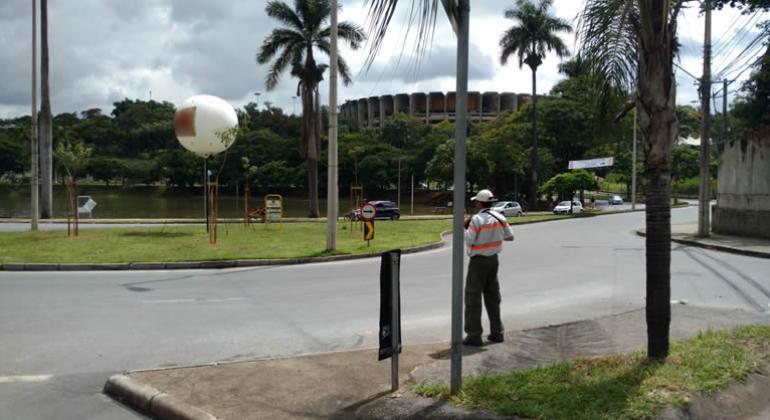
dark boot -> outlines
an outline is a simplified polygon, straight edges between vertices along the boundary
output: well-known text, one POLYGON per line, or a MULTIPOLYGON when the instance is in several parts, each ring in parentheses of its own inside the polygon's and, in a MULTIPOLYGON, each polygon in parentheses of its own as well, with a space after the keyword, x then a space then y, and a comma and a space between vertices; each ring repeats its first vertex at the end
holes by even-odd
POLYGON ((483 345, 483 341, 482 341, 481 337, 477 337, 467 336, 466 337, 463 341, 463 345, 479 347, 483 345))
POLYGON ((488 335, 488 337, 487 337, 489 341, 497 343, 501 343, 504 342, 504 338, 503 334, 495 333, 488 335))

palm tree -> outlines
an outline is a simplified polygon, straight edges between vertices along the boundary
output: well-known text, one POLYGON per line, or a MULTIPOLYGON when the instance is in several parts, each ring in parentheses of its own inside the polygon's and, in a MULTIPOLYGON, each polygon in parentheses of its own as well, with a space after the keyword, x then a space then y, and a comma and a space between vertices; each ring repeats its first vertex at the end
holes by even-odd
POLYGON ((669 350, 670 302, 670 207, 671 151, 678 129, 675 104, 676 82, 673 71, 673 62, 677 49, 676 31, 679 13, 685 0, 586 0, 585 7, 580 16, 578 32, 583 54, 592 59, 596 70, 617 86, 634 87, 634 102, 625 108, 624 112, 635 106, 638 111, 645 160, 646 226, 646 317, 648 329, 648 358, 653 359, 666 359, 669 350))
POLYGON ((40 8, 41 16, 41 110, 39 120, 39 150, 41 185, 40 208, 41 218, 52 218, 53 151, 52 144, 52 129, 53 123, 50 99, 49 65, 48 22, 48 13, 47 0, 41 0, 40 8))
MULTIPOLYGON (((315 56, 317 50, 329 56, 331 47, 329 41, 331 29, 327 24, 330 14, 329 0, 295 0, 293 9, 282 0, 270 0, 265 8, 267 15, 283 24, 283 27, 277 28, 265 39, 257 56, 257 63, 266 64, 275 58, 266 77, 266 89, 271 90, 276 87, 282 74, 287 68, 291 68, 291 75, 299 79, 299 90, 303 106, 303 116, 301 154, 307 159, 308 173, 308 187, 310 203, 309 217, 318 217, 318 157, 320 149, 320 100, 317 89, 325 67, 316 63, 315 56)), ((366 37, 358 25, 342 21, 338 26, 339 38, 347 42, 351 49, 357 50, 366 37)), ((351 84, 349 69, 344 59, 338 57, 339 72, 345 85, 351 84)))
POLYGON ((520 69, 526 63, 531 70, 532 74, 532 148, 530 154, 530 173, 531 177, 529 193, 530 208, 535 210, 538 181, 538 146, 536 126, 536 106, 537 100, 536 77, 537 70, 547 53, 553 51, 561 58, 569 56, 569 51, 556 33, 561 32, 571 33, 572 29, 569 23, 552 15, 549 10, 554 0, 541 0, 537 6, 529 0, 516 0, 515 7, 505 11, 505 18, 514 19, 517 23, 504 33, 499 43, 502 49, 500 56, 501 64, 505 65, 510 55, 514 54, 518 56, 520 69))

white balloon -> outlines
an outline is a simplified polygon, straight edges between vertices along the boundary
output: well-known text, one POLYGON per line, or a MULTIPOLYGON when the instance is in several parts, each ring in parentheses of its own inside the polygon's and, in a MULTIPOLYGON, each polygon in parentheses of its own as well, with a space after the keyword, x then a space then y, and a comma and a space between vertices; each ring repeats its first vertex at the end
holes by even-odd
POLYGON ((221 98, 209 95, 196 95, 185 100, 175 113, 175 129, 177 137, 183 147, 202 157, 206 158, 222 152, 231 146, 235 139, 234 133, 238 125, 237 115, 233 107, 221 98))

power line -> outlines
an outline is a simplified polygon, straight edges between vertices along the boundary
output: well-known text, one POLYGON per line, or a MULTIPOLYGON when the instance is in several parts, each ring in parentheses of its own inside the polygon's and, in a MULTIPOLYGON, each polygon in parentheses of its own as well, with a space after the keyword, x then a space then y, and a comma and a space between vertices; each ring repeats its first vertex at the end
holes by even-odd
MULTIPOLYGON (((761 32, 733 59, 728 62, 717 74, 722 74, 735 65, 741 58, 746 52, 753 48, 755 50, 757 49, 757 45, 761 49, 763 45, 757 43, 764 38, 765 34, 761 32)), ((757 51, 754 52, 750 55, 755 55, 757 51)))
POLYGON ((736 81, 746 70, 753 67, 762 60, 764 56, 762 55, 760 55, 753 63, 743 68, 743 70, 737 75, 732 79, 732 81, 736 81))
POLYGON ((696 82, 700 81, 700 78, 695 76, 691 73, 682 67, 678 64, 677 63, 673 63, 676 67, 683 71, 688 75, 693 78, 696 82))
POLYGON ((744 23, 740 29, 736 31, 732 38, 726 43, 722 45, 715 51, 714 55, 721 55, 727 51, 735 48, 740 45, 743 40, 748 32, 750 27, 753 27, 760 15, 759 10, 752 15, 748 19, 746 23, 744 23))

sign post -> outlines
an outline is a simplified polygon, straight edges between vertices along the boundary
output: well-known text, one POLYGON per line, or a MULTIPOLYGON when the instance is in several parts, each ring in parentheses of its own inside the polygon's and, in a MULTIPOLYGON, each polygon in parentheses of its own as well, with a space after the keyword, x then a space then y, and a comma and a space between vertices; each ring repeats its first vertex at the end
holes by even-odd
POLYGON ((400 262, 401 250, 395 250, 382 253, 380 276, 381 301, 380 310, 379 352, 378 361, 391 357, 391 390, 396 391, 399 387, 399 376, 398 372, 399 364, 398 355, 401 351, 400 314, 400 262))
POLYGON ((265 223, 280 223, 280 227, 282 228, 283 219, 282 196, 278 194, 267 194, 265 197, 265 223))
POLYGON ((376 214, 376 210, 374 206, 370 204, 365 204, 361 209, 361 216, 364 221, 364 238, 367 242, 367 246, 370 246, 370 240, 374 239, 374 235, 375 231, 374 226, 374 221, 376 214))

